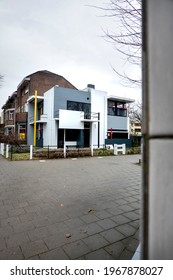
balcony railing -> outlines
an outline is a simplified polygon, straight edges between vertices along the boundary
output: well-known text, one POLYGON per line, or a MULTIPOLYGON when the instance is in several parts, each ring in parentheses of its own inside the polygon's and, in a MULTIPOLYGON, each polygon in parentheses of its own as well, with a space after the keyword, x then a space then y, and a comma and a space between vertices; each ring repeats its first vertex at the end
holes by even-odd
POLYGON ((85 113, 85 111, 83 116, 83 112, 81 112, 81 120, 84 120, 82 119, 86 120, 90 120, 95 121, 93 120, 97 121, 99 119, 98 116, 99 114, 95 112, 91 112, 85 113))
MULTIPOLYGON (((47 114, 43 114, 38 116, 37 115, 36 122, 43 123, 47 122, 47 114)), ((33 123, 34 121, 34 116, 31 116, 29 119, 29 123, 33 123)))
MULTIPOLYGON (((80 117, 81 120, 90 120, 95 121, 93 120, 97 121, 98 119, 98 113, 94 112, 90 112, 86 113, 85 112, 81 112, 80 117)), ((56 112, 55 110, 54 117, 54 118, 59 119, 59 110, 57 110, 56 112)))

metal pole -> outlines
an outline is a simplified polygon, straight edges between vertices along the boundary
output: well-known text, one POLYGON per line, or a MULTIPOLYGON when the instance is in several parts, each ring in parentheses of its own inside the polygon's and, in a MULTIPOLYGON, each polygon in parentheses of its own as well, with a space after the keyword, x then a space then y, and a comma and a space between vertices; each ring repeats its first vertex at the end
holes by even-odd
POLYGON ((12 157, 13 149, 13 145, 11 145, 11 160, 12 162, 12 157))
POLYGON ((100 114, 98 111, 98 149, 100 146, 100 114))
POLYGON ((37 90, 35 90, 35 97, 34 101, 35 99, 34 104, 34 147, 36 147, 36 127, 37 113, 37 90))
POLYGON ((66 158, 66 146, 65 142, 66 138, 66 129, 64 129, 64 158, 66 158))

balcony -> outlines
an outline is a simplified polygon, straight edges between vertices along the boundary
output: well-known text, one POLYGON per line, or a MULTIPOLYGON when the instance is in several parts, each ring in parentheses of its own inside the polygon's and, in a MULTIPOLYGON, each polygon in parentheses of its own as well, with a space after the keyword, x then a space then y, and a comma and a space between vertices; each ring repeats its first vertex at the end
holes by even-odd
MULTIPOLYGON (((62 111, 67 111, 67 113, 70 113, 70 111, 73 112, 80 112, 80 119, 78 119, 82 122, 94 122, 99 121, 99 118, 98 113, 94 112, 90 112, 86 113, 82 111, 68 110, 61 110, 62 111)), ((57 120, 61 119, 60 118, 60 110, 58 110, 56 112, 55 110, 54 118, 57 120)))
MULTIPOLYGON (((38 116, 37 115, 36 123, 47 123, 47 114, 43 114, 38 116)), ((34 116, 31 116, 29 119, 29 124, 33 124, 34 122, 34 116)))
POLYGON ((81 116, 80 114, 81 118, 81 121, 84 122, 98 122, 99 120, 99 113, 94 112, 90 112, 86 113, 85 112, 81 112, 81 116))
POLYGON ((16 122, 25 122, 26 124, 27 120, 27 114, 29 113, 25 112, 20 112, 22 113, 17 113, 15 114, 15 118, 16 122))

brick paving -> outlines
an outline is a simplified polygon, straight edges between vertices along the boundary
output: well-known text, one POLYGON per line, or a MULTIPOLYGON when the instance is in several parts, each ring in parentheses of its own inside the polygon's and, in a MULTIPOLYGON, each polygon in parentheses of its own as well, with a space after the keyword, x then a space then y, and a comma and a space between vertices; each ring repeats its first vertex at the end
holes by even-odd
POLYGON ((0 156, 0 259, 4 260, 9 259, 19 260, 22 259, 53 259, 57 260, 74 259, 98 260, 121 259, 131 259, 139 243, 140 189, 141 191, 141 167, 137 164, 142 156, 138 155, 126 156, 96 158, 80 158, 74 161, 70 159, 52 160, 48 160, 44 162, 36 161, 9 161, 0 156), (70 234, 71 236, 67 238, 65 234, 70 234))

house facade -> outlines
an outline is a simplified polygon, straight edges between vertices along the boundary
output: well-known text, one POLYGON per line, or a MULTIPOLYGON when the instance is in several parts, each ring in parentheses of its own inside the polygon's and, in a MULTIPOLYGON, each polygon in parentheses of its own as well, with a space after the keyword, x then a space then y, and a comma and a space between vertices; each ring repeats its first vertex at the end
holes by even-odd
POLYGON ((89 84, 85 90, 79 90, 63 77, 45 70, 36 72, 25 77, 18 86, 16 91, 10 96, 2 108, 4 119, 4 133, 7 135, 13 135, 20 143, 29 145, 35 143, 34 138, 36 134, 36 145, 41 147, 48 146, 63 148, 64 144, 85 147, 100 147, 106 144, 112 144, 117 143, 118 139, 124 141, 129 139, 129 121, 127 104, 135 101, 134 100, 112 96, 108 96, 106 91, 96 90, 94 85, 89 84), (37 91, 37 98, 35 98, 35 91, 37 91), (35 99, 36 101, 36 115, 35 112, 35 99), (36 133, 34 129, 36 126, 36 133))
POLYGON ((108 96, 107 103, 108 126, 107 140, 108 139, 112 139, 110 140, 117 139, 129 139, 130 135, 129 130, 129 120, 127 104, 134 102, 134 100, 125 98, 110 96, 108 96))
MULTIPOLYGON (((54 87, 45 93, 44 96, 37 96, 36 131, 36 146, 48 146, 63 148, 64 144, 77 146, 88 147, 92 146, 98 148, 104 146, 106 138, 111 138, 116 144, 116 139, 129 139, 129 119, 126 104, 134 101, 132 100, 112 96, 108 97, 105 91, 96 90, 94 85, 88 85, 85 90, 81 91, 74 89, 68 89, 57 86, 54 87)), ((35 96, 33 95, 28 100, 28 137, 27 141, 29 145, 34 143, 34 116, 35 96)))
POLYGON ((17 92, 15 92, 10 96, 9 96, 7 101, 6 102, 3 106, 2 108, 3 110, 3 115, 4 129, 4 133, 7 135, 15 135, 15 116, 16 100, 17 92))
POLYGON ((63 77, 54 73, 45 70, 41 71, 38 71, 29 75, 24 78, 18 86, 16 91, 10 96, 2 108, 4 117, 5 135, 13 134, 18 141, 19 139, 21 143, 27 143, 27 134, 28 114, 27 101, 29 97, 33 95, 35 90, 39 91, 38 92, 39 96, 43 96, 45 92, 51 88, 56 85, 66 88, 76 89, 72 84, 63 77))
MULTIPOLYGON (((58 86, 55 86, 44 94, 45 97, 37 96, 37 115, 36 119, 37 135, 37 146, 49 146, 61 148, 64 147, 64 141, 67 145, 72 143, 76 146, 88 147, 92 145, 97 147, 104 144, 107 126, 107 109, 105 105, 107 100, 107 93, 103 91, 99 91, 89 87, 85 90, 81 91, 79 90, 63 88, 58 86)), ((34 144, 34 110, 35 98, 33 96, 28 99, 28 144, 34 144)))
POLYGON ((133 120, 135 121, 131 121, 130 124, 130 131, 131 135, 137 136, 141 136, 142 135, 141 122, 137 120, 133 120))

